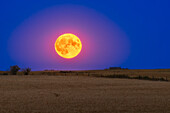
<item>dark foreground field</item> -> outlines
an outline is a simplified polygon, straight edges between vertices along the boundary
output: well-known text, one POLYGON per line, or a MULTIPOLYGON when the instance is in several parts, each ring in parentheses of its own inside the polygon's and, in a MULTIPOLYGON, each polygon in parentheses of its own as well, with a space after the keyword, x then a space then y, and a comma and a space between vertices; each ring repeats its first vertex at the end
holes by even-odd
POLYGON ((118 79, 106 78, 83 76, 38 76, 34 75, 30 76, 9 76, 0 76, 0 113, 170 113, 170 82, 154 81, 141 80, 129 79, 118 79))

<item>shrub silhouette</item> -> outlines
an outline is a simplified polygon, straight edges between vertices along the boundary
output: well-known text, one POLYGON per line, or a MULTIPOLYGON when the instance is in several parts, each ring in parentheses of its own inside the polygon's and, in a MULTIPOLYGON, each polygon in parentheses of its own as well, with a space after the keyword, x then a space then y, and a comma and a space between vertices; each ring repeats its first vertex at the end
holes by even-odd
POLYGON ((19 70, 20 70, 19 66, 15 65, 16 66, 10 66, 10 74, 15 75, 16 75, 19 70))
MULTIPOLYGON (((145 80, 158 81, 168 81, 167 76, 165 80, 163 77, 159 78, 152 77, 152 78, 148 76, 144 76, 138 75, 140 76, 135 76, 135 77, 122 74, 116 74, 118 75, 112 74, 114 75, 110 75, 106 76, 100 75, 100 77, 111 78, 119 78, 126 79, 124 78, 129 79, 134 79, 145 80)), ((99 75, 94 75, 93 73, 94 76, 99 77, 99 75)))
POLYGON ((5 73, 0 73, 0 75, 8 75, 8 73, 4 72, 5 73))
POLYGON ((3 75, 8 75, 8 73, 3 73, 3 75))
POLYGON ((23 75, 27 75, 31 72, 31 68, 27 67, 29 68, 22 69, 22 72, 25 74, 23 75))

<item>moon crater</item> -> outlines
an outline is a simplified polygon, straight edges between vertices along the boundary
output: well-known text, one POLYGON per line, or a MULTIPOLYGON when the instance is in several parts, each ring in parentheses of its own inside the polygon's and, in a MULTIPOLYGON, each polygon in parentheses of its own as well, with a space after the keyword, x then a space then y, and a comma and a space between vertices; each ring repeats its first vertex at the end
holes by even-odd
POLYGON ((76 36, 72 34, 68 33, 66 34, 64 34, 58 37, 57 41, 56 39, 55 47, 56 51, 61 57, 66 58, 73 58, 77 56, 80 52, 82 48, 82 45, 80 39, 76 36))

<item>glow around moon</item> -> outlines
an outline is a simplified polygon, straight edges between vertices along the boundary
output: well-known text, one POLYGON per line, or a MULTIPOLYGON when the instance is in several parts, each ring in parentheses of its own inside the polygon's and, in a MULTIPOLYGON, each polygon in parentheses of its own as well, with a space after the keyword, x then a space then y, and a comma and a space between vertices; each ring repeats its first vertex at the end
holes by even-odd
POLYGON ((64 34, 58 37, 55 43, 55 49, 58 54, 59 55, 64 58, 68 58, 68 59, 76 57, 80 52, 82 48, 82 44, 79 38, 73 34, 69 33, 65 33, 67 34, 64 34))
POLYGON ((67 69, 67 70, 102 69, 108 67, 112 65, 117 66, 121 65, 128 57, 130 50, 130 44, 128 39, 125 33, 112 21, 108 18, 95 10, 83 6, 69 5, 64 5, 59 7, 57 6, 51 7, 38 12, 31 16, 23 22, 15 29, 11 35, 10 39, 8 41, 8 47, 9 55, 13 61, 18 63, 18 65, 27 65, 37 70, 40 70, 49 68, 62 70, 67 69), (62 54, 58 51, 57 53, 57 47, 54 46, 56 41, 59 36, 66 33, 70 33, 76 35, 81 40, 82 46, 81 52, 74 58, 68 60, 66 56, 70 56, 62 54))

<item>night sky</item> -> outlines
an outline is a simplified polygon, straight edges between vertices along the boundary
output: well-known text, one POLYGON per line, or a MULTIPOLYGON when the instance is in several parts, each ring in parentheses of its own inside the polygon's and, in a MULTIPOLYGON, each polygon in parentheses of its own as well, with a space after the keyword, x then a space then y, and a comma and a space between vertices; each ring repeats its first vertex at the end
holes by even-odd
POLYGON ((71 70, 73 69, 77 70, 92 69, 102 69, 107 68, 110 66, 119 66, 134 69, 147 69, 166 68, 170 68, 170 0, 1 0, 0 3, 0 70, 8 70, 11 65, 18 65, 23 68, 26 67, 30 67, 34 70, 55 69, 71 70), (57 55, 54 48, 54 44, 57 37, 65 33, 72 33, 78 36, 82 42, 83 48, 80 54, 76 57, 72 59, 64 59, 57 55))

